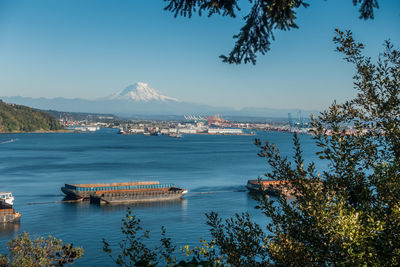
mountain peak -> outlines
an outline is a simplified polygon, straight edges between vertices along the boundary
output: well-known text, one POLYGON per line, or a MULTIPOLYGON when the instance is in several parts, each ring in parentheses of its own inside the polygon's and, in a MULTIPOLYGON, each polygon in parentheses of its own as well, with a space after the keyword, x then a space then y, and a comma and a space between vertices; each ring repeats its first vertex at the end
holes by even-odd
POLYGON ((171 101, 176 102, 180 102, 178 99, 164 95, 153 88, 148 85, 150 84, 143 82, 138 82, 128 86, 124 89, 110 96, 109 99, 113 99, 130 100, 147 102, 150 101, 157 101, 166 102, 171 101))

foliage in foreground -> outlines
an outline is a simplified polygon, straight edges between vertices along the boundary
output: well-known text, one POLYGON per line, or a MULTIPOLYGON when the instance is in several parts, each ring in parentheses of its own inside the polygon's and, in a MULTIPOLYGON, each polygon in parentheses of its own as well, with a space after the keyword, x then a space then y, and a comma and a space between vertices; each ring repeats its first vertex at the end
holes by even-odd
POLYGON ((260 156, 266 158, 273 170, 266 176, 282 181, 288 179, 296 197, 292 202, 281 198, 278 205, 274 205, 271 200, 265 199, 260 203, 261 210, 273 220, 268 228, 270 235, 266 246, 271 262, 292 266, 302 262, 306 265, 395 266, 400 265, 400 50, 396 50, 389 42, 385 42, 385 50, 374 65, 369 57, 362 56, 363 44, 355 42, 351 32, 342 32, 337 30, 334 42, 338 44, 337 50, 345 55, 345 60, 355 65, 357 72, 354 78, 354 87, 359 91, 356 98, 341 105, 335 103, 313 122, 316 143, 320 150, 317 154, 320 159, 328 162, 328 168, 319 174, 312 162, 305 168, 298 138, 295 136, 295 147, 294 166, 280 156, 278 149, 267 141, 264 145, 257 141, 260 151, 260 156), (354 126, 354 131, 350 134, 347 128, 350 124, 354 126), (327 134, 330 129, 331 137, 327 134))
POLYGON ((83 249, 78 247, 76 248, 71 244, 63 244, 62 241, 50 236, 46 238, 42 237, 32 240, 28 233, 25 232, 8 242, 9 255, 0 255, 0 266, 4 267, 13 266, 17 267, 22 266, 26 267, 47 266, 62 266, 73 263, 76 259, 80 259, 83 254, 83 249))
MULTIPOLYGON (((299 138, 294 134, 294 158, 290 160, 281 156, 277 147, 266 140, 265 144, 258 140, 254 143, 260 148, 259 156, 265 158, 271 171, 265 174, 269 179, 284 181, 295 198, 280 197, 278 201, 264 197, 258 199, 260 209, 270 220, 266 231, 252 221, 246 212, 224 221, 215 213, 206 214, 213 239, 209 242, 203 241, 202 246, 191 249, 187 247, 182 251, 190 258, 177 263, 172 255, 176 251, 170 239, 165 237, 164 230, 161 246, 154 250, 147 248, 143 241, 149 236, 148 232, 141 236, 136 236, 141 231, 140 222, 129 211, 124 223, 123 232, 125 239, 119 244, 122 250, 114 261, 121 266, 281 266, 400 266, 400 51, 387 42, 376 64, 368 57, 362 55, 363 45, 354 41, 352 33, 336 30, 334 41, 338 45, 337 50, 345 55, 345 60, 355 65, 354 87, 359 91, 356 98, 343 104, 333 103, 329 109, 312 121, 314 129, 314 140, 319 148, 318 157, 329 165, 326 169, 318 173, 314 162, 305 167, 299 138), (353 126, 353 131, 349 133, 349 126, 353 126)), ((109 244, 104 241, 104 250, 111 255, 112 251, 109 244)))

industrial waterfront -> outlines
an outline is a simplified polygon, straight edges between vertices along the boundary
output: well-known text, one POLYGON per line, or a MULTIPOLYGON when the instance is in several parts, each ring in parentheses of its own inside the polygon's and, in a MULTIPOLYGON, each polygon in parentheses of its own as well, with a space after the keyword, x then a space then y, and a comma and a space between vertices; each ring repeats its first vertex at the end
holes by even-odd
POLYGON ((189 134, 222 135, 254 135, 255 130, 256 131, 298 132, 297 133, 311 134, 311 130, 309 120, 303 119, 300 111, 298 119, 294 119, 289 112, 288 119, 277 119, 266 122, 266 118, 256 117, 248 117, 247 120, 236 120, 238 119, 229 120, 223 117, 222 114, 215 114, 211 116, 197 116, 193 115, 177 116, 173 120, 149 119, 120 119, 116 117, 108 117, 92 115, 83 116, 79 113, 79 120, 74 119, 74 115, 59 113, 59 120, 60 124, 73 131, 78 132, 93 132, 103 128, 115 128, 119 130, 119 134, 129 135, 133 134, 158 136, 163 135, 167 135, 171 137, 178 137, 189 134))

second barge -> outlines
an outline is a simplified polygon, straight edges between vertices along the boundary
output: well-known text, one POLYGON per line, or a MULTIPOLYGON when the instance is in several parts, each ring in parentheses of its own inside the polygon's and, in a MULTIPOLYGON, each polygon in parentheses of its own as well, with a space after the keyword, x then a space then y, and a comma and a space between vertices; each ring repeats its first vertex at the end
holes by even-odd
POLYGON ((292 191, 289 188, 289 182, 287 181, 281 181, 261 180, 248 180, 246 187, 247 187, 250 192, 255 193, 261 193, 273 196, 277 196, 281 195, 290 196, 292 195, 292 191))

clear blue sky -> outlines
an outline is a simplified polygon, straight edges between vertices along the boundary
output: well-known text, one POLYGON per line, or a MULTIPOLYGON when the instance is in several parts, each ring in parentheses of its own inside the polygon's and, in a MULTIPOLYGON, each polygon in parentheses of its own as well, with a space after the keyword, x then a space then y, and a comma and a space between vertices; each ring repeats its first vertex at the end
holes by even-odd
POLYGON ((383 40, 390 38, 396 46, 400 47, 400 0, 379 0, 380 6, 373 21, 358 20, 358 8, 352 7, 352 0, 310 0, 311 7, 298 11, 298 23, 300 29, 287 32, 277 32, 271 51, 264 56, 259 56, 257 65, 229 65, 221 62, 218 55, 229 52, 234 43, 232 37, 241 28, 243 15, 248 11, 247 1, 239 1, 242 11, 237 19, 216 16, 211 18, 195 16, 191 19, 174 17, 163 9, 165 2, 156 0, 0 0, 0 96, 61 97, 97 98, 107 96, 133 83, 140 81, 148 82, 151 86, 167 95, 186 101, 239 108, 246 106, 259 107, 317 109, 325 108, 335 99, 340 102, 353 96, 355 92, 352 88, 353 67, 342 60, 342 56, 334 51, 332 40, 334 28, 351 29, 356 38, 367 45, 366 52, 374 57, 382 48, 383 40))

